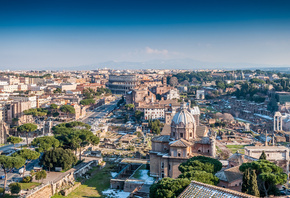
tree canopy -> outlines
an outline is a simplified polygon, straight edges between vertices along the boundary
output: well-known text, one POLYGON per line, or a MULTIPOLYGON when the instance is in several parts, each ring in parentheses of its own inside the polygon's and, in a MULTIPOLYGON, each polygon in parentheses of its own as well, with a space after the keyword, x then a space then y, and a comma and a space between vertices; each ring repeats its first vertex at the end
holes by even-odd
POLYGON ((3 169, 5 177, 4 182, 4 190, 3 194, 5 195, 5 190, 7 182, 7 175, 8 171, 10 171, 14 168, 18 169, 24 165, 25 163, 25 159, 20 157, 14 157, 10 156, 0 155, 0 167, 3 169))
POLYGON ((163 127, 163 125, 158 119, 153 121, 151 120, 150 119, 148 125, 149 129, 153 132, 152 133, 156 134, 160 134, 161 130, 161 127, 163 127))
POLYGON ((52 92, 57 93, 62 93, 62 91, 59 87, 57 88, 52 92))
POLYGON ((46 116, 48 114, 48 110, 44 108, 30 108, 32 109, 25 110, 24 113, 26 115, 32 115, 36 117, 46 116))
POLYGON ((190 180, 193 180, 213 185, 217 185, 219 181, 219 180, 214 174, 206 172, 207 171, 193 170, 192 171, 181 173, 183 174, 179 175, 179 178, 186 178, 190 180))
POLYGON ((23 141, 23 139, 19 137, 11 136, 7 138, 7 142, 14 144, 14 145, 19 143, 23 141))
POLYGON ((33 150, 27 149, 21 149, 23 150, 18 150, 17 152, 12 154, 13 157, 20 157, 26 160, 26 163, 24 164, 24 168, 23 175, 24 176, 26 168, 26 165, 27 164, 31 161, 39 158, 40 157, 40 153, 37 152, 33 150))
POLYGON ((180 177, 178 178, 188 178, 189 180, 193 180, 213 185, 217 185, 219 181, 219 180, 214 174, 220 170, 221 170, 222 166, 221 162, 215 159, 203 156, 197 156, 187 160, 186 162, 181 163, 178 167, 182 174, 178 176, 180 177))
POLYGON ((57 105, 53 103, 53 104, 50 105, 50 108, 53 109, 57 109, 58 107, 58 105, 57 105))
POLYGON ((28 133, 36 130, 37 129, 37 125, 30 123, 26 123, 22 125, 17 128, 18 131, 22 132, 26 132, 26 140, 28 146, 28 133))
POLYGON ((75 112, 75 108, 73 106, 69 105, 63 105, 60 107, 60 111, 66 113, 74 114, 75 112))
POLYGON ((255 170, 257 177, 259 191, 261 196, 276 195, 280 194, 279 193, 278 188, 277 190, 276 185, 281 185, 287 182, 287 174, 283 172, 283 169, 273 163, 266 160, 260 160, 249 163, 245 163, 240 166, 239 170, 245 173, 247 169, 251 170, 255 170))
POLYGON ((40 180, 42 180, 46 178, 47 176, 47 172, 44 170, 42 170, 36 173, 35 174, 35 179, 39 181, 40 180))
POLYGON ((188 160, 187 161, 180 164, 179 169, 182 173, 191 171, 196 170, 203 171, 214 174, 220 170, 221 170, 222 166, 221 162, 216 159, 210 158, 211 157, 200 156, 196 156, 194 157, 193 157, 188 160))
POLYGON ((151 184, 150 191, 150 198, 175 198, 190 184, 190 180, 186 179, 180 179, 182 178, 177 179, 167 178, 163 178, 163 179, 152 185, 151 184))
POLYGON ((37 150, 38 152, 42 152, 52 149, 50 148, 55 148, 59 147, 60 143, 55 137, 51 136, 46 136, 42 137, 38 137, 34 139, 31 143, 31 145, 35 146, 36 148, 37 146, 37 150))
POLYGON ((56 148, 45 152, 43 155, 43 156, 40 161, 40 162, 44 167, 49 168, 62 167, 62 169, 67 170, 77 163, 77 159, 75 155, 74 155, 70 149, 56 148))
POLYGON ((266 155, 264 151, 262 151, 262 153, 259 159, 262 160, 266 160, 266 155))
POLYGON ((82 122, 77 121, 73 121, 73 122, 66 123, 62 123, 57 125, 53 127, 52 128, 54 134, 57 135, 61 135, 68 134, 72 131, 80 129, 87 129, 87 130, 91 129, 91 126, 82 122))
POLYGON ((21 149, 23 150, 18 150, 17 152, 12 155, 12 156, 16 157, 18 156, 24 158, 24 159, 29 161, 32 160, 38 159, 40 155, 41 154, 37 152, 29 149, 21 149))
POLYGON ((18 194, 21 190, 21 185, 18 183, 10 183, 9 186, 11 193, 12 194, 18 194))
POLYGON ((107 88, 104 88, 100 87, 99 89, 98 87, 96 91, 90 88, 84 89, 83 94, 87 99, 91 99, 95 97, 95 96, 99 96, 103 94, 111 94, 111 90, 107 88))
POLYGON ((26 123, 22 125, 17 128, 18 131, 23 132, 31 132, 36 130, 37 129, 37 125, 30 123, 26 123))
POLYGON ((80 104, 83 105, 90 105, 95 103, 95 100, 93 99, 84 99, 80 101, 80 104))
POLYGON ((127 104, 126 103, 125 108, 127 108, 127 110, 131 110, 134 109, 135 105, 133 104, 127 104))
POLYGON ((141 119, 144 115, 144 113, 142 111, 136 110, 134 114, 135 117, 137 121, 140 121, 141 119))

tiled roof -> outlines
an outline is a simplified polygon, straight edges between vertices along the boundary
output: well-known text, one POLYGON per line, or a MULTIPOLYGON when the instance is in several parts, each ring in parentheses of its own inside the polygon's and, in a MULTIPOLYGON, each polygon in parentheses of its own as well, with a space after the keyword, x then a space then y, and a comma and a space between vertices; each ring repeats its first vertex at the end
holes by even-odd
POLYGON ((170 136, 168 135, 162 135, 160 136, 154 137, 152 140, 152 141, 157 142, 169 142, 169 140, 170 136))
POLYGON ((238 180, 238 179, 242 179, 243 175, 242 172, 239 171, 239 166, 237 166, 227 169, 221 171, 215 174, 215 176, 217 176, 220 180, 228 182, 232 182, 238 180))
POLYGON ((253 196, 243 193, 241 193, 237 191, 231 190, 224 188, 219 187, 195 181, 192 181, 190 185, 177 197, 180 198, 255 198, 255 196, 253 196))
POLYGON ((165 124, 162 130, 161 135, 170 135, 171 131, 171 126, 169 124, 165 124))
POLYGON ((208 130, 206 126, 202 125, 198 126, 196 128, 196 133, 197 137, 203 137, 207 136, 207 134, 208 130))
POLYGON ((191 146, 190 142, 189 142, 184 139, 180 139, 169 143, 170 147, 185 147, 185 148, 189 146, 191 146))

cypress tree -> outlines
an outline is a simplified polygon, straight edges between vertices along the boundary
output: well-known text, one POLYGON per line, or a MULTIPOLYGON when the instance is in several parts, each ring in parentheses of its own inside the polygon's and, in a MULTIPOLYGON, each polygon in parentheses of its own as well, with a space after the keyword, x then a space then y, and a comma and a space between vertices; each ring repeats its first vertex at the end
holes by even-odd
POLYGON ((250 180, 249 182, 250 186, 249 184, 248 194, 253 195, 257 197, 261 196, 260 195, 260 193, 258 187, 257 180, 257 176, 255 170, 251 170, 250 173, 250 180))
POLYGON ((266 155, 264 151, 263 151, 259 159, 262 160, 266 160, 266 155))
POLYGON ((242 189, 241 189, 243 193, 248 193, 249 188, 250 184, 250 172, 249 168, 247 169, 246 169, 243 175, 243 180, 242 189))

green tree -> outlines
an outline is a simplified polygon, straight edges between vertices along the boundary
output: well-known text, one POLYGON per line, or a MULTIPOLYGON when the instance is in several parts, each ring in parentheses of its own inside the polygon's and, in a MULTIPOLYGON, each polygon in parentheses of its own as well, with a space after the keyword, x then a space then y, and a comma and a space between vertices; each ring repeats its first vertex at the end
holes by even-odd
POLYGON ((62 123, 57 125, 53 127, 52 128, 54 135, 67 135, 73 131, 75 131, 81 129, 87 129, 87 130, 91 129, 91 126, 82 122, 76 121, 72 121, 74 122, 62 123))
POLYGON ((40 153, 37 152, 29 149, 23 149, 18 151, 11 156, 15 157, 19 157, 18 156, 25 159, 26 161, 25 165, 24 163, 23 178, 25 173, 26 167, 26 165, 30 163, 33 160, 35 160, 39 158, 40 157, 40 153))
POLYGON ((220 170, 221 170, 222 166, 221 162, 219 160, 203 156, 197 156, 189 159, 185 162, 181 163, 178 168, 182 173, 191 171, 196 170, 204 171, 209 173, 213 173, 214 174, 220 170))
POLYGON ((135 108, 135 105, 133 104, 126 104, 125 107, 127 110, 131 110, 135 108))
POLYGON ((257 176, 255 170, 251 170, 250 175, 250 183, 249 187, 248 194, 253 195, 257 197, 261 196, 260 195, 260 193, 258 187, 257 180, 257 176))
POLYGON ((239 168, 241 172, 244 172, 248 169, 255 170, 255 171, 257 175, 257 181, 260 194, 260 196, 278 195, 279 193, 278 188, 277 190, 276 185, 281 185, 286 183, 287 181, 287 174, 283 172, 282 168, 266 160, 260 160, 249 163, 243 163, 239 168))
POLYGON ((265 84, 265 81, 257 78, 254 78, 250 80, 251 83, 258 84, 265 84))
POLYGON ((150 191, 150 198, 175 198, 190 184, 190 180, 186 179, 180 179, 182 178, 177 179, 167 178, 163 178, 163 179, 152 185, 151 184, 150 191))
POLYGON ((35 178, 37 181, 45 179, 47 176, 47 172, 44 170, 42 170, 40 171, 35 174, 35 178))
POLYGON ((40 163, 45 167, 49 169, 52 168, 58 167, 62 167, 62 169, 67 170, 73 166, 71 165, 75 165, 77 161, 77 160, 76 156, 72 153, 70 149, 56 148, 45 152, 40 160, 40 163))
POLYGON ((60 111, 65 113, 74 114, 75 114, 75 108, 73 106, 69 105, 64 105, 60 107, 60 111))
POLYGON ((223 81, 219 80, 217 80, 216 83, 217 88, 221 89, 225 89, 226 87, 223 81))
POLYGON ((262 160, 267 160, 266 157, 266 155, 264 151, 262 151, 262 153, 259 159, 262 160))
POLYGON ((29 132, 32 132, 36 130, 37 129, 37 125, 31 123, 28 123, 24 124, 18 127, 17 129, 18 131, 23 133, 23 131, 26 135, 26 140, 28 146, 28 136, 29 132))
POLYGON ((241 191, 244 193, 248 193, 248 191, 250 184, 250 170, 249 168, 245 170, 243 174, 243 180, 242 187, 241 191))
POLYGON ((9 186, 11 193, 12 194, 18 194, 21 190, 21 185, 18 183, 10 183, 9 186))
POLYGON ((58 105, 57 105, 53 103, 53 104, 50 105, 50 108, 53 109, 57 109, 58 107, 58 105))
POLYGON ((215 185, 217 185, 219 181, 219 180, 214 174, 206 172, 207 171, 193 170, 192 171, 181 173, 183 174, 179 175, 179 178, 186 178, 190 180, 190 181, 193 180, 208 184, 215 185))
POLYGON ((5 178, 4 179, 4 189, 3 196, 5 196, 5 190, 7 183, 7 173, 11 171, 14 167, 15 168, 17 169, 21 167, 25 164, 25 159, 24 159, 20 157, 14 157, 2 155, 0 155, 0 166, 3 170, 5 178))
POLYGON ((81 160, 81 153, 82 147, 84 147, 88 145, 95 145, 99 144, 100 141, 99 138, 90 131, 86 130, 81 130, 77 132, 80 140, 81 140, 80 147, 79 160, 81 160))
POLYGON ((24 113, 26 115, 33 115, 35 117, 42 117, 47 115, 48 114, 48 110, 44 108, 30 108, 32 109, 25 110, 24 113))
POLYGON ((159 135, 161 131, 161 127, 163 127, 163 125, 158 119, 153 121, 151 120, 150 119, 148 125, 149 129, 153 132, 151 133, 157 134, 159 135))
POLYGON ((57 89, 52 92, 56 93, 62 93, 62 90, 60 88, 55 88, 57 89))
POLYGON ((60 142, 55 137, 51 136, 45 136, 43 137, 38 137, 34 139, 31 143, 31 145, 37 147, 37 149, 35 149, 39 152, 42 152, 50 150, 52 148, 56 148, 60 146, 60 142))
POLYGON ((186 162, 181 163, 178 167, 182 174, 178 176, 180 177, 178 178, 186 178, 190 180, 193 180, 213 185, 217 185, 219 181, 219 179, 214 175, 217 171, 221 170, 222 166, 221 162, 215 159, 203 156, 197 156, 187 160, 186 162))
POLYGON ((137 121, 139 122, 144 115, 144 112, 137 110, 136 110, 134 115, 137 121))
POLYGON ((95 103, 95 100, 93 99, 84 99, 80 101, 80 104, 83 105, 90 105, 95 103))
POLYGON ((7 142, 12 143, 14 146, 15 149, 15 144, 17 144, 23 141, 23 139, 19 137, 11 136, 7 138, 7 142))
POLYGON ((125 101, 124 96, 122 96, 122 98, 118 101, 117 105, 118 107, 124 103, 125 101))

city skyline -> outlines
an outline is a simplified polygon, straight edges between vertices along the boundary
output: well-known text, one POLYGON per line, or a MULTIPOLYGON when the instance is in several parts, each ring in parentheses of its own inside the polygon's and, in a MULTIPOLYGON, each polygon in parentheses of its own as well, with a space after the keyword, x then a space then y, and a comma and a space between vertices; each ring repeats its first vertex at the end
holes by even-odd
MULTIPOLYGON (((213 66, 226 67, 231 64, 236 67, 249 66, 290 66, 290 25, 290 15, 288 11, 290 7, 289 1, 205 1, 201 2, 195 1, 168 1, 164 3, 160 1, 107 1, 103 2, 95 1, 51 1, 47 2, 33 1, 10 1, 0 0, 0 69, 63 69, 87 65, 91 65, 103 67, 107 62, 123 64, 133 62, 134 67, 139 64, 139 68, 151 68, 163 61, 171 67, 180 63, 180 69, 186 69, 203 66, 202 70, 213 66), (172 66, 167 62, 173 62, 177 60, 172 66), (153 61, 158 62, 150 65, 153 61), (187 63, 182 65, 181 61, 187 63)), ((126 70, 126 64, 122 67, 126 70)))

